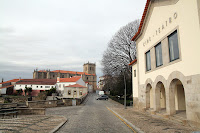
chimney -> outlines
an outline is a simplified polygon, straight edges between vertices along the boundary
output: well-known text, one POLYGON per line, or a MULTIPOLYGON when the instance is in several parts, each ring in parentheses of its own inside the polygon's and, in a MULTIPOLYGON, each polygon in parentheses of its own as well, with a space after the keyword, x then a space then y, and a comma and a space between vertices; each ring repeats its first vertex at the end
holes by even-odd
POLYGON ((57 77, 57 82, 60 82, 60 77, 57 77))
POLYGON ((19 82, 21 79, 21 77, 19 77, 19 82))
POLYGON ((3 80, 4 80, 2 77, 2 82, 3 84, 3 80))

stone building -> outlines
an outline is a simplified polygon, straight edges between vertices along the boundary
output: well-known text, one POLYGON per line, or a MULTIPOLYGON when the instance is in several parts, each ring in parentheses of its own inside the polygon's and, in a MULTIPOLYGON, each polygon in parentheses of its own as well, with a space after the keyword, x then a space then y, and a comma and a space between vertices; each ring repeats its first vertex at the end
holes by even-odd
POLYGON ((92 85, 93 90, 96 90, 97 88, 97 83, 96 85, 97 80, 96 73, 96 64, 94 63, 88 63, 90 62, 83 64, 83 72, 68 71, 62 70, 56 70, 52 71, 48 70, 38 70, 40 71, 36 70, 38 69, 34 70, 33 75, 33 79, 56 79, 57 77, 64 78, 69 78, 75 76, 82 76, 83 81, 88 84, 91 85, 92 85))
POLYGON ((137 53, 137 60, 134 60, 131 64, 133 73, 132 77, 133 83, 133 95, 134 107, 144 110, 149 110, 153 113, 161 113, 166 116, 170 116, 179 113, 182 118, 186 120, 189 124, 199 126, 200 128, 200 65, 199 61, 200 41, 200 0, 147 0, 145 8, 138 31, 132 39, 132 41, 136 41, 137 53))

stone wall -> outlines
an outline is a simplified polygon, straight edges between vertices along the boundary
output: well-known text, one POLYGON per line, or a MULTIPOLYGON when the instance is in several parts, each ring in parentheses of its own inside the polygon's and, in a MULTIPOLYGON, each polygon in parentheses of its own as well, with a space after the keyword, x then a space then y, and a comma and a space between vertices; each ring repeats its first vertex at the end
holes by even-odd
POLYGON ((43 100, 41 101, 27 101, 26 104, 29 108, 46 108, 57 107, 57 100, 43 100))
POLYGON ((17 103, 1 103, 0 106, 0 108, 4 108, 17 107, 17 103))
POLYGON ((18 110, 18 115, 45 115, 45 108, 16 108, 17 112, 18 110))
POLYGON ((1 97, 0 99, 0 103, 4 103, 4 98, 1 97))
POLYGON ((72 99, 63 99, 64 106, 72 106, 72 99))

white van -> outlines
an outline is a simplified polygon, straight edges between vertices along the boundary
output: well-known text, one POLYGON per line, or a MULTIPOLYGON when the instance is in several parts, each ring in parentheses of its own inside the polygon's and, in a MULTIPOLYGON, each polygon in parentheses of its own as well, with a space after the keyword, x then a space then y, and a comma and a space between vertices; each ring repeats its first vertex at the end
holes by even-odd
POLYGON ((104 91, 99 91, 99 95, 104 95, 104 91))

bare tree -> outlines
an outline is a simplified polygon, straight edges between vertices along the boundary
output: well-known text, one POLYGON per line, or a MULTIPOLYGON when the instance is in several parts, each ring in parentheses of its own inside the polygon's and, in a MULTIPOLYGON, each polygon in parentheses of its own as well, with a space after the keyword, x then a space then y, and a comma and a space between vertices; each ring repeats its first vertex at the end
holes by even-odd
POLYGON ((105 52, 104 52, 102 61, 103 71, 104 75, 118 75, 121 73, 122 69, 127 68, 124 70, 131 72, 131 69, 128 68, 128 64, 133 60, 136 58, 136 46, 135 42, 131 41, 132 38, 138 30, 139 24, 139 20, 135 20, 135 21, 129 23, 125 26, 121 27, 119 31, 114 35, 108 44, 108 47, 105 52))

